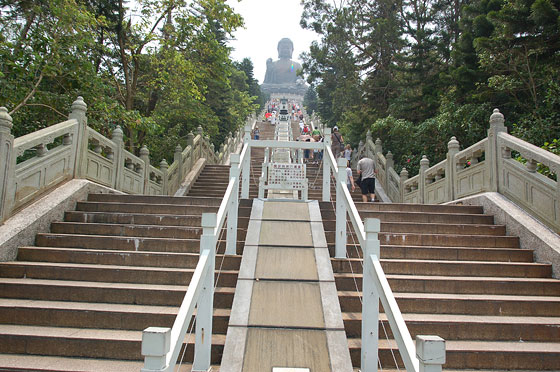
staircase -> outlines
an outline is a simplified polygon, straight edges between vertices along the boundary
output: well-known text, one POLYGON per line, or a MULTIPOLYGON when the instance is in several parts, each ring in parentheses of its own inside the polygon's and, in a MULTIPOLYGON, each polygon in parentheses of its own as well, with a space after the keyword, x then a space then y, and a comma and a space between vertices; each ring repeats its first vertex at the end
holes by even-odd
MULTIPOLYGON (((534 263, 531 250, 520 249, 518 237, 506 236, 505 227, 493 224, 493 216, 485 215, 480 207, 460 206, 366 203, 356 203, 362 219, 372 217, 381 219, 381 263, 413 339, 416 335, 434 334, 446 339, 446 362, 444 370, 560 370, 560 281, 551 278, 551 265, 534 263)), ((360 365, 362 259, 356 236, 350 233, 347 247, 348 259, 331 259, 354 368, 360 365)), ((379 360, 383 369, 404 368, 385 315, 381 313, 379 360)), ((328 244, 333 256, 335 239, 335 214, 332 202, 321 202, 321 211, 328 244)))
MULTIPOLYGON (((53 223, 49 233, 37 234, 35 246, 19 247, 17 261, 0 263, 0 370, 138 371, 144 363, 140 353, 142 330, 150 326, 171 327, 197 263, 200 244, 202 212, 217 212, 229 180, 229 166, 207 165, 186 197, 143 196, 106 194, 90 194, 87 201, 77 203, 76 210, 67 212, 64 221, 53 223)), ((218 246, 212 358, 213 365, 220 363, 241 256, 224 256, 225 229, 218 246)), ((253 199, 240 201, 237 252, 241 255, 253 199)), ((194 335, 185 341, 184 367, 188 370, 193 357, 194 335)), ((261 138, 271 138, 274 128, 269 125, 261 125, 261 138)), ((257 196, 257 184, 251 184, 251 198, 257 196)), ((260 175, 260 164, 255 163, 255 174, 260 175)))
MULTIPOLYGON (((198 260, 201 215, 205 212, 216 212, 227 187, 229 166, 207 165, 186 197, 166 197, 95 194, 65 214, 64 221, 53 223, 50 232, 37 235, 35 246, 19 247, 17 261, 0 263, 0 370, 119 371, 138 371, 143 364, 140 350, 142 330, 149 326, 171 327, 198 260)), ((357 189, 352 195, 362 218, 374 217, 381 219, 381 262, 413 338, 420 334, 437 334, 446 340, 447 355, 446 370, 560 370, 560 281, 551 278, 551 265, 534 263, 532 251, 520 249, 518 239, 507 235, 504 226, 494 225, 492 216, 484 215, 480 207, 459 206, 363 203, 357 189)), ((218 244, 212 363, 217 367, 220 363, 253 198, 257 197, 264 149, 252 149, 249 200, 240 200, 236 256, 224 256, 225 232, 218 244)), ((348 259, 331 259, 354 368, 360 365, 361 290, 362 268, 361 252, 349 227, 348 259)), ((404 369, 384 313, 380 326, 380 361, 384 370, 404 369)), ((334 202, 320 202, 328 246, 333 254, 335 222, 334 202)), ((309 199, 322 200, 322 166, 308 163, 309 199)), ((193 357, 193 336, 185 339, 184 370, 188 370, 193 357)), ((275 127, 267 123, 259 123, 261 139, 272 139, 275 127)), ((299 131, 298 123, 293 123, 294 135, 299 131)), ((335 187, 331 182, 331 195, 336 196, 335 187)))

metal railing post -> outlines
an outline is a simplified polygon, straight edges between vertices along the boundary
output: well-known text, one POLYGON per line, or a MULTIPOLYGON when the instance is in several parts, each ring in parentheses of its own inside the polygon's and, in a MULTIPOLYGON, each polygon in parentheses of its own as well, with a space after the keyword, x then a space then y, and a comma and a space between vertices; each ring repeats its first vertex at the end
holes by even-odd
POLYGON ((340 157, 337 161, 337 166, 338 170, 336 186, 336 227, 335 250, 335 258, 346 258, 346 246, 347 242, 346 225, 346 209, 344 201, 344 192, 343 188, 346 187, 346 159, 340 157))
POLYGON ((142 334, 141 354, 145 357, 144 365, 140 372, 159 371, 165 369, 167 365, 166 357, 170 349, 171 328, 153 327, 149 327, 144 330, 142 334))
POLYGON ((250 130, 251 128, 249 124, 245 128, 244 143, 248 145, 246 153, 242 165, 242 184, 241 197, 245 199, 249 198, 250 175, 251 163, 251 148, 250 144, 251 138, 250 130))
POLYGON ((215 230, 217 223, 217 217, 216 213, 202 213, 202 222, 203 232, 200 242, 200 251, 209 250, 209 268, 205 278, 204 278, 197 307, 196 326, 194 359, 192 371, 206 371, 210 368, 211 356, 212 324, 214 289, 215 253, 217 238, 215 230))
POLYGON ((235 179, 235 183, 228 207, 227 218, 227 238, 225 254, 228 255, 236 255, 237 232, 238 212, 239 188, 239 178, 240 168, 239 170, 240 154, 230 154, 230 180, 233 176, 235 179))
POLYGON ((323 178, 322 197, 322 201, 330 201, 330 167, 326 161, 327 155, 327 151, 326 149, 330 147, 331 141, 331 128, 325 128, 324 135, 324 139, 323 162, 323 178))
POLYGON ((445 340, 437 336, 430 336, 418 335, 416 338, 416 355, 419 361, 419 372, 442 372, 442 366, 445 362, 445 340))
POLYGON ((361 372, 377 372, 378 349, 379 295, 374 283, 374 279, 373 266, 369 257, 374 254, 378 261, 380 254, 380 244, 378 238, 378 234, 380 230, 380 220, 373 218, 367 218, 364 224, 364 228, 366 237, 364 251, 364 261, 362 285, 362 326, 361 330, 362 334, 361 349, 361 372))

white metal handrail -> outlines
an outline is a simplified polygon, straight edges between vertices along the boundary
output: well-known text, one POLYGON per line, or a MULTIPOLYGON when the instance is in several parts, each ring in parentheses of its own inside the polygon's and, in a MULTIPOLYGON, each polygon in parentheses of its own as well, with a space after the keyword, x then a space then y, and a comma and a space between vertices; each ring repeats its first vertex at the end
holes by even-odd
POLYGON ((417 346, 415 346, 386 277, 379 260, 380 254, 380 245, 378 237, 380 230, 380 219, 368 218, 363 223, 349 191, 346 186, 346 159, 338 159, 337 163, 329 145, 325 145, 324 166, 332 170, 334 177, 337 181, 336 188, 336 229, 335 256, 339 258, 346 258, 347 235, 346 230, 346 215, 348 214, 362 250, 364 259, 362 286, 362 332, 361 355, 361 371, 366 372, 377 371, 378 351, 378 337, 379 301, 381 301, 407 372, 418 372, 430 364, 441 371, 441 366, 445 359, 445 350, 444 341, 436 336, 417 336, 417 346), (424 348, 425 342, 438 343, 436 348, 424 348), (433 350, 435 354, 425 355, 433 350))
POLYGON ((197 310, 194 359, 192 371, 207 371, 210 366, 214 286, 215 252, 219 234, 223 227, 227 217, 228 224, 227 231, 226 254, 236 254, 239 181, 243 165, 247 162, 250 151, 247 143, 245 144, 240 155, 232 153, 229 182, 224 197, 216 213, 203 213, 202 218, 203 233, 201 237, 200 248, 200 258, 172 328, 150 327, 143 331, 142 342, 142 355, 146 356, 142 372, 164 372, 173 371, 196 306, 197 310))

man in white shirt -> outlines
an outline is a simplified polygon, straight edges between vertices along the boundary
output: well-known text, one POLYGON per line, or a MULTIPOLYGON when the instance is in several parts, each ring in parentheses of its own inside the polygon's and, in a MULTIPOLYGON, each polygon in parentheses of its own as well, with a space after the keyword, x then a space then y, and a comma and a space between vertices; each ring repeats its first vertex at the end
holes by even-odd
POLYGON ((360 160, 357 165, 357 171, 360 176, 361 174, 361 184, 360 186, 362 194, 362 201, 367 203, 370 199, 373 203, 375 200, 375 174, 377 171, 375 168, 375 164, 373 160, 364 156, 360 160))

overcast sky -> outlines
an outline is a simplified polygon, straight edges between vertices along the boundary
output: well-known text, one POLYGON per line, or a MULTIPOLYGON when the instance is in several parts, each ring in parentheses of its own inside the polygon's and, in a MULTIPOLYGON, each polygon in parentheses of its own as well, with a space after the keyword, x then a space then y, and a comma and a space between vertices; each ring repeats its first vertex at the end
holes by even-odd
POLYGON ((298 57, 303 51, 307 51, 312 41, 319 39, 314 32, 302 29, 299 24, 302 11, 300 0, 240 0, 227 0, 227 3, 243 16, 246 28, 238 30, 235 34, 236 40, 231 41, 233 59, 240 61, 247 56, 252 60, 254 67, 254 77, 262 84, 266 69, 266 60, 270 58, 278 60, 277 45, 279 40, 285 37, 290 38, 294 44, 294 51, 292 59, 302 62, 298 57))

